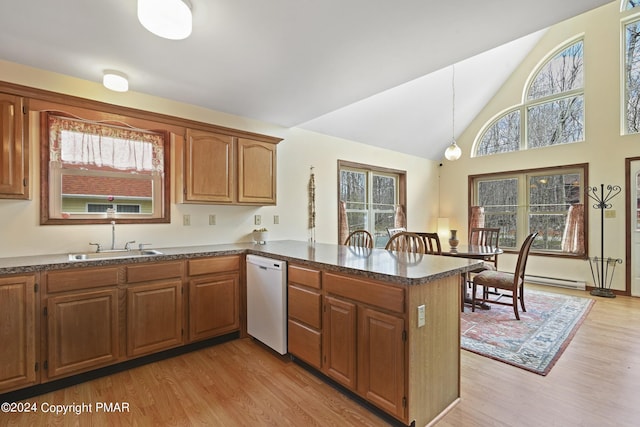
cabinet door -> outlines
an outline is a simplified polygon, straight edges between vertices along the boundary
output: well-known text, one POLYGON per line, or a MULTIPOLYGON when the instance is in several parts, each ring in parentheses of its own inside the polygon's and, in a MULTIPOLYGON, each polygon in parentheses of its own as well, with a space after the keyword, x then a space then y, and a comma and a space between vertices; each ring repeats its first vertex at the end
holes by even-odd
POLYGON ((150 284, 130 286, 127 290, 127 356, 132 357, 159 351, 182 344, 182 284, 180 280, 169 280, 150 284))
POLYGON ((323 331, 324 340, 323 349, 324 353, 323 360, 323 371, 330 377, 355 391, 356 385, 356 309, 355 304, 325 295, 323 331))
POLYGON ((238 138, 238 203, 265 204, 276 204, 276 145, 247 139, 238 138))
POLYGON ((195 341, 213 337, 238 330, 240 326, 239 305, 239 274, 220 274, 195 278, 190 280, 189 285, 189 341, 195 341))
POLYGON ((359 307, 358 356, 358 390, 366 399, 382 409, 401 418, 404 418, 404 408, 403 401, 405 394, 405 361, 404 322, 403 318, 383 313, 367 307, 359 307))
POLYGON ((58 296, 49 297, 47 303, 48 350, 48 377, 53 378, 66 375, 75 374, 114 362, 118 359, 119 353, 118 339, 119 333, 117 288, 104 290, 82 292, 58 296))
POLYGON ((0 393, 36 383, 36 371, 35 367, 36 361, 36 303, 35 280, 34 276, 17 276, 15 277, 0 278, 0 344, 0 393))
POLYGON ((29 187, 27 183, 29 162, 28 154, 27 121, 23 109, 23 98, 6 94, 0 94, 0 198, 10 198, 29 199, 29 187))
POLYGON ((185 201, 229 203, 233 202, 234 188, 234 166, 233 147, 234 137, 208 132, 188 129, 186 133, 184 168, 185 194, 185 201))

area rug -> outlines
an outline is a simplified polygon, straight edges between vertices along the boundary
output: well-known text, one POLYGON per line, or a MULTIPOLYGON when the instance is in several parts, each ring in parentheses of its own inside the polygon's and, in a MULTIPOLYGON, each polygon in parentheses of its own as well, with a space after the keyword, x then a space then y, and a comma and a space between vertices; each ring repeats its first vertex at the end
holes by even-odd
POLYGON ((542 375, 547 375, 568 345, 594 303, 593 299, 525 289, 525 304, 527 312, 520 311, 520 321, 516 320, 511 306, 491 305, 490 311, 477 309, 473 313, 468 306, 461 315, 461 348, 542 375))

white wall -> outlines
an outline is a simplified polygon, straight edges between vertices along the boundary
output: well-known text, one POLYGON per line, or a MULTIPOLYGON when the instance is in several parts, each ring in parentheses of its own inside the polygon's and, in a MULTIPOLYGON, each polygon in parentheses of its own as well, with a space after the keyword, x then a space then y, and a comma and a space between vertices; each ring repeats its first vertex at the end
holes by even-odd
MULTIPOLYGON (((612 288, 621 290, 625 289, 625 190, 625 158, 640 155, 640 135, 621 136, 621 102, 620 91, 621 60, 619 2, 612 3, 552 27, 495 96, 479 114, 458 140, 464 154, 460 160, 446 163, 442 175, 441 200, 443 215, 448 216, 463 230, 461 236, 467 236, 468 175, 511 170, 517 170, 589 162, 589 182, 591 186, 603 184, 620 185, 624 191, 613 200, 616 218, 605 218, 605 257, 622 258, 624 264, 618 265, 612 288), (585 94, 585 142, 478 158, 469 158, 473 143, 485 124, 501 112, 522 102, 523 92, 531 73, 550 53, 571 39, 584 34, 585 94)), ((593 283, 589 266, 586 260, 569 260, 547 257, 531 256, 526 272, 537 275, 582 280, 593 283)), ((600 211, 592 208, 592 204, 585 200, 585 209, 589 209, 589 256, 600 256, 600 211)), ((516 256, 504 255, 500 257, 500 269, 513 269, 516 256)))
MULTIPOLYGON (((438 183, 438 164, 423 159, 306 131, 296 128, 288 129, 257 121, 133 92, 121 94, 106 90, 99 84, 7 62, 0 61, 0 80, 9 82, 101 101, 284 138, 278 146, 277 206, 257 207, 211 205, 186 205, 173 203, 176 188, 172 188, 171 224, 116 225, 117 246, 121 246, 128 240, 151 244, 155 247, 184 246, 251 241, 250 232, 256 227, 253 222, 255 213, 262 215, 262 225, 270 230, 270 239, 307 239, 307 188, 310 166, 314 166, 316 185, 316 238, 318 242, 337 243, 337 159, 408 171, 408 226, 412 229, 427 229, 435 224, 437 213, 438 183), (182 226, 182 214, 191 214, 191 226, 182 226), (208 214, 216 214, 216 226, 208 226, 208 214), (279 225, 273 225, 273 215, 279 215, 279 225)), ((36 128, 31 131, 31 189, 32 199, 28 201, 0 200, 0 257, 6 257, 84 251, 89 249, 88 242, 110 243, 111 235, 110 225, 75 225, 69 226, 39 225, 39 154, 36 128)))

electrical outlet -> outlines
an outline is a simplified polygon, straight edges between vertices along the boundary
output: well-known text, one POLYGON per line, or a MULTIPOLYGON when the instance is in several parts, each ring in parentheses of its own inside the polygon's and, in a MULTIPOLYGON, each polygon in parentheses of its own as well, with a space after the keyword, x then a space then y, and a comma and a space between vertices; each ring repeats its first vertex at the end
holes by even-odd
POLYGON ((189 226, 191 225, 191 221, 190 216, 189 214, 184 214, 183 217, 183 226, 189 226))
POLYGON ((209 217, 209 225, 216 225, 216 215, 214 214, 210 214, 209 217))
POLYGON ((426 322, 426 308, 424 304, 417 307, 418 313, 418 327, 420 327, 425 326, 426 322))
POLYGON ((273 224, 279 224, 279 215, 274 215, 273 218, 273 224))
POLYGON ((254 224, 257 225, 261 225, 261 215, 255 215, 254 218, 254 224))

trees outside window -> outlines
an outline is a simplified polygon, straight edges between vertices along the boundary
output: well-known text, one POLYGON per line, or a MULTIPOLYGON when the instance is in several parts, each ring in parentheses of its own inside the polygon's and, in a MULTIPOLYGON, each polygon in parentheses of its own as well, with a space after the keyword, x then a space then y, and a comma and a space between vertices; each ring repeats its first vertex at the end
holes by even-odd
POLYGON ((505 112, 492 121, 481 134, 476 145, 475 157, 575 142, 584 140, 583 40, 579 40, 562 49, 534 71, 533 77, 526 93, 526 98, 522 104, 505 112))
POLYGON ((384 247, 387 240, 387 228, 393 228, 397 206, 405 204, 406 197, 404 190, 405 172, 348 162, 339 161, 339 198, 338 202, 345 202, 347 222, 349 232, 360 229, 364 229, 370 232, 374 238, 375 247, 384 247))
MULTIPOLYGON (((484 227, 500 227, 500 248, 516 250, 527 235, 536 231, 541 235, 533 245, 533 252, 572 256, 585 256, 584 250, 567 249, 563 242, 567 233, 570 206, 582 205, 584 201, 585 178, 587 174, 587 164, 569 166, 470 176, 470 185, 471 189, 470 206, 484 206, 484 227)), ((586 218, 582 218, 582 240, 586 241, 584 234, 586 218)))

